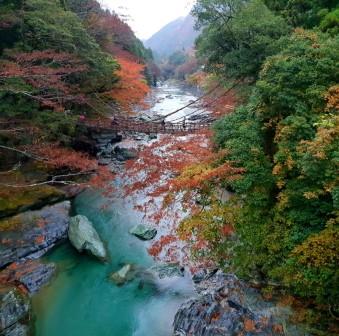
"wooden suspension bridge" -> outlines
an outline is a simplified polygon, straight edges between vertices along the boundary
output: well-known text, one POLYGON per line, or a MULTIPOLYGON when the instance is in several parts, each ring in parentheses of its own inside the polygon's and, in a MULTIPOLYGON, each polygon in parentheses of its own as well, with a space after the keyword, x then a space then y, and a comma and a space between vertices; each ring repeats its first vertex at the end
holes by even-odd
POLYGON ((215 119, 209 118, 205 120, 195 121, 191 121, 187 122, 184 118, 182 122, 165 122, 164 120, 158 121, 144 121, 133 118, 124 117, 120 116, 116 116, 112 121, 111 126, 111 130, 119 132, 132 132, 150 134, 181 134, 194 133, 199 131, 210 127, 212 123, 215 119))
MULTIPOLYGON (((211 124, 217 119, 207 112, 205 108, 198 108, 187 114, 166 122, 166 118, 174 115, 191 106, 210 94, 221 86, 218 84, 217 86, 197 99, 182 107, 172 112, 154 119, 144 120, 139 117, 129 117, 118 115, 113 116, 109 129, 118 132, 130 132, 150 134, 184 134, 193 133, 210 128, 211 124)), ((234 85, 221 95, 213 100, 214 102, 229 93, 238 83, 235 83, 234 85)), ((233 110, 235 106, 227 105, 223 107, 230 110, 233 110)), ((107 126, 102 128, 107 129, 107 126)))

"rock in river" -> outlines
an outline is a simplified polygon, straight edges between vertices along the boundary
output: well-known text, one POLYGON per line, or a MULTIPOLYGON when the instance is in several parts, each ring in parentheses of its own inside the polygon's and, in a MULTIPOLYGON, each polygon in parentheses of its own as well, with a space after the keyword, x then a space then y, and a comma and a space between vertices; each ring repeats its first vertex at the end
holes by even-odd
POLYGON ((81 215, 76 216, 71 218, 69 227, 68 236, 70 241, 75 248, 80 252, 86 251, 88 253, 100 259, 101 260, 105 260, 107 255, 104 245, 99 236, 97 232, 90 221, 86 217, 81 215))
POLYGON ((134 278, 135 272, 135 271, 132 265, 130 264, 126 264, 126 265, 122 267, 119 271, 116 272, 111 275, 111 278, 116 285, 121 286, 125 284, 126 282, 130 281, 134 278))
POLYGON ((66 201, 52 206, 47 206, 40 210, 36 211, 28 211, 7 219, 0 220, 0 232, 1 236, 0 253, 0 269, 7 265, 31 254, 43 251, 45 252, 52 247, 59 241, 67 238, 67 231, 69 223, 69 218, 70 202, 66 201))
POLYGON ((157 230, 154 228, 139 224, 141 225, 138 225, 129 230, 129 233, 143 240, 152 240, 157 234, 157 230))
POLYGON ((165 263, 163 264, 159 264, 152 266, 149 270, 153 273, 155 274, 161 279, 173 277, 184 277, 184 268, 179 265, 180 264, 174 263, 165 263))
POLYGON ((30 306, 29 303, 28 298, 23 295, 19 290, 14 287, 0 287, 0 335, 25 335, 25 331, 27 328, 17 323, 27 318, 30 306))
POLYGON ((251 336, 258 335, 263 336, 276 335, 274 336, 283 335, 283 329, 281 325, 274 323, 272 316, 258 312, 253 312, 246 303, 245 296, 245 286, 234 274, 225 274, 217 272, 204 280, 197 285, 197 290, 200 296, 190 300, 182 305, 176 314, 174 322, 174 336, 186 336, 190 335, 199 336, 227 336, 236 335, 251 336))

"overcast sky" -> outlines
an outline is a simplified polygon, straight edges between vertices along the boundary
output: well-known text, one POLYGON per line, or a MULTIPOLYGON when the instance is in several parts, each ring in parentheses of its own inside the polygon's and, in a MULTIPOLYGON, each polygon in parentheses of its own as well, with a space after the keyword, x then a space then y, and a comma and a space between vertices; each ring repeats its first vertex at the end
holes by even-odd
POLYGON ((110 8, 120 14, 127 15, 131 18, 127 21, 138 37, 145 40, 155 33, 165 25, 178 17, 187 15, 192 7, 194 0, 101 0, 100 2, 105 6, 110 8))

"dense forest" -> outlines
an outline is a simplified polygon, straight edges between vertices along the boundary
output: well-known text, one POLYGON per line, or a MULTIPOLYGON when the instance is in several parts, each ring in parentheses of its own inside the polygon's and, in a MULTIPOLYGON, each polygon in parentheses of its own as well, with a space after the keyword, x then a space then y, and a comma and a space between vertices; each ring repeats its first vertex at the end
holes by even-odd
POLYGON ((0 8, 0 115, 1 119, 0 142, 3 154, 9 158, 14 155, 13 161, 2 162, 4 170, 12 167, 15 162, 18 148, 26 153, 28 157, 42 157, 46 168, 70 172, 89 171, 98 168, 95 162, 91 162, 87 157, 72 150, 78 121, 86 119, 95 123, 104 122, 115 110, 131 110, 134 105, 141 102, 149 90, 148 84, 154 84, 156 69, 152 61, 152 52, 144 47, 141 41, 136 38, 130 27, 115 14, 102 9, 97 1, 39 1, 2 1, 0 8))
POLYGON ((203 176, 198 189, 210 206, 181 223, 179 230, 181 237, 189 240, 193 246, 206 241, 207 250, 197 249, 197 258, 212 258, 226 269, 233 271, 245 278, 265 283, 268 292, 280 289, 283 293, 304 299, 305 307, 316 307, 324 313, 322 317, 307 309, 303 316, 315 325, 328 327, 327 322, 337 316, 338 288, 338 208, 338 151, 339 145, 338 130, 338 78, 339 45, 338 34, 339 12, 336 1, 263 1, 199 0, 192 11, 202 32, 197 41, 198 57, 206 62, 206 70, 226 85, 236 84, 239 105, 233 113, 226 115, 214 125, 214 140, 216 148, 223 156, 209 165, 210 170, 228 162, 232 167, 245 169, 241 178, 206 179, 206 168, 190 167, 182 174, 198 179, 203 176), (222 186, 234 192, 236 196, 224 206, 214 199, 212 191, 222 186))

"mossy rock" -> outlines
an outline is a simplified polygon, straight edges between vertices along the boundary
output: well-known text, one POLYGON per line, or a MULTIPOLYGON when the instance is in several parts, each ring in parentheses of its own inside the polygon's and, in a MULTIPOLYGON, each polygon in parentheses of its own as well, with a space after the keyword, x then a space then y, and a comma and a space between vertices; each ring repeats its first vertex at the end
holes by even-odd
POLYGON ((40 208, 48 204, 54 203, 61 200, 65 198, 65 193, 62 191, 54 187, 45 185, 38 187, 21 189, 23 188, 14 189, 14 188, 9 191, 4 192, 0 192, 0 218, 8 216, 25 211, 40 208))

